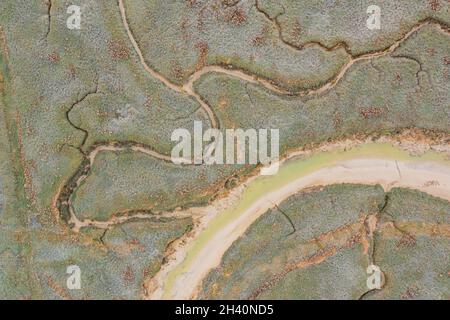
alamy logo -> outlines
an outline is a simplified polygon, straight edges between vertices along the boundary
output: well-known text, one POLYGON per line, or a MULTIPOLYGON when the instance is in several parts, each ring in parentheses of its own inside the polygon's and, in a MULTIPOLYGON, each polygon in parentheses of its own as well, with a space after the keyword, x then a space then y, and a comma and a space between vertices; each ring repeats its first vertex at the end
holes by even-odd
POLYGON ((210 128, 203 132, 202 121, 194 121, 193 138, 190 131, 181 127, 173 131, 171 141, 179 142, 172 150, 171 157, 173 163, 178 164, 259 164, 270 167, 261 170, 262 175, 269 175, 274 174, 278 171, 279 151, 279 129, 226 129, 224 135, 221 130, 210 128))
POLYGON ((383 287, 384 283, 384 275, 380 268, 378 266, 374 265, 370 265, 367 269, 367 273, 369 276, 366 283, 369 290, 377 289, 381 289, 383 287))
POLYGON ((75 265, 71 265, 67 267, 66 272, 66 273, 70 275, 67 279, 66 284, 68 289, 72 290, 76 289, 77 290, 81 289, 81 270, 79 266, 75 265))
POLYGON ((71 15, 67 18, 66 24, 67 28, 71 30, 78 29, 78 31, 81 27, 81 10, 79 6, 75 5, 70 5, 67 9, 67 13, 71 15))
POLYGON ((375 5, 370 5, 367 9, 367 14, 371 14, 370 15, 366 22, 367 28, 370 30, 377 30, 381 29, 381 9, 379 6, 375 5))

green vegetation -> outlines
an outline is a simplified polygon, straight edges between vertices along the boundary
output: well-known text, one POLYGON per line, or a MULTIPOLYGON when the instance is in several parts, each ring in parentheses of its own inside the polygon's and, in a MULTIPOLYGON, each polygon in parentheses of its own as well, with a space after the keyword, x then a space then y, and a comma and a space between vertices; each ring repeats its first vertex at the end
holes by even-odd
MULTIPOLYGON (((72 178, 83 173, 89 153, 98 145, 135 143, 144 145, 158 154, 169 155, 174 144, 170 139, 173 130, 179 128, 192 129, 195 120, 202 121, 205 130, 212 123, 199 100, 183 88, 175 90, 146 71, 127 33, 116 1, 72 1, 82 7, 82 30, 69 30, 66 26, 68 1, 1 0, 0 5, 0 298, 137 298, 141 296, 143 280, 153 276, 162 265, 168 244, 186 234, 193 226, 192 218, 153 219, 152 214, 182 207, 205 205, 253 171, 254 167, 230 166, 177 166, 136 151, 101 151, 79 188, 72 178), (125 211, 140 210, 150 213, 148 219, 135 219, 103 229, 91 227, 76 232, 67 224, 68 198, 72 201, 76 216, 104 221, 125 211), (83 291, 66 290, 66 267, 71 264, 81 266, 83 291)), ((169 81, 182 86, 194 72, 208 65, 219 65, 260 77, 281 88, 292 91, 307 90, 329 83, 350 60, 350 56, 382 49, 399 39, 419 21, 432 17, 443 25, 449 21, 449 3, 440 1, 438 8, 425 1, 399 1, 384 4, 384 27, 379 33, 354 30, 364 22, 366 1, 359 7, 346 2, 298 1, 178 1, 128 0, 125 4, 127 20, 148 65, 169 81), (347 45, 330 48, 343 40, 347 45)), ((222 128, 280 128, 282 153, 314 143, 361 134, 385 134, 412 127, 449 134, 450 100, 449 34, 432 24, 419 30, 390 55, 357 62, 349 68, 340 81, 328 91, 304 97, 277 94, 261 86, 227 75, 213 73, 204 75, 194 85, 194 89, 211 108, 222 128)), ((289 236, 303 243, 314 236, 358 219, 361 212, 377 212, 384 193, 377 187, 339 187, 328 188, 329 201, 315 207, 314 200, 303 198, 318 215, 312 216, 303 211, 301 217, 309 226, 291 218, 301 234, 289 236), (324 222, 319 216, 325 212, 328 219, 324 222)), ((448 224, 447 203, 412 192, 394 190, 386 208, 390 217, 448 224), (407 206, 418 200, 424 209, 407 206)), ((448 297, 435 274, 441 265, 435 258, 447 250, 448 241, 440 238, 417 238, 417 248, 428 251, 426 255, 411 255, 406 265, 411 266, 421 257, 433 260, 430 273, 424 278, 417 274, 411 276, 419 288, 432 285, 433 291, 420 290, 422 297, 448 297)), ((306 271, 316 274, 315 268, 324 273, 342 264, 343 272, 360 271, 367 259, 359 254, 361 244, 356 244, 306 271)), ((289 285, 305 278, 300 270, 289 274, 284 288, 279 282, 260 297, 289 296, 316 297, 322 290, 302 295, 289 285)), ((395 269, 395 245, 392 238, 376 240, 385 244, 386 250, 375 252, 375 259, 384 259, 395 269)), ((282 214, 269 215, 281 238, 292 231, 282 214)), ((207 283, 221 279, 219 274, 212 274, 205 283, 205 296, 235 295, 235 283, 230 281, 230 291, 211 293, 207 283)), ((343 287, 347 298, 355 298, 360 292, 361 278, 357 277, 343 287)), ((384 297, 397 296, 408 288, 388 281, 384 297)), ((261 273, 255 283, 241 282, 248 286, 239 296, 251 295, 255 285, 264 281, 266 275, 261 273)), ((316 252, 316 245, 304 244, 303 258, 316 252)), ((285 242, 286 254, 296 256, 295 243, 285 242)), ((257 238, 269 248, 272 242, 261 233, 257 238)), ((256 268, 247 261, 246 267, 260 273, 265 263, 256 268)), ((322 278, 335 282, 335 274, 322 278)), ((344 293, 329 291, 330 298, 344 293)), ((356 225, 350 235, 359 233, 356 225)), ((270 251, 259 257, 269 258, 270 251)), ((350 234, 342 234, 342 242, 350 234)))
POLYGON ((40 289, 38 297, 56 299, 136 299, 141 296, 143 280, 155 274, 159 269, 163 260, 166 246, 191 228, 192 222, 190 218, 154 222, 143 220, 127 222, 108 231, 94 230, 87 230, 85 234, 69 237, 63 234, 56 234, 42 231, 34 232, 30 235, 33 239, 33 266, 35 273, 37 285, 40 289), (66 286, 66 268, 70 265, 79 265, 81 272, 81 282, 82 290, 68 290, 66 286))
POLYGON ((357 62, 350 68, 336 87, 318 96, 304 97, 288 97, 276 95, 264 88, 226 75, 212 73, 205 76, 196 83, 196 89, 214 109, 223 128, 280 128, 280 144, 283 151, 305 145, 344 137, 354 134, 389 133, 412 127, 448 132, 450 97, 450 66, 445 62, 448 57, 448 35, 433 26, 424 26, 414 37, 409 39, 391 55, 370 60, 357 62), (432 54, 428 49, 433 48, 432 54))
POLYGON ((332 299, 385 298, 430 298, 449 299, 448 255, 444 253, 450 249, 450 244, 443 230, 448 227, 448 218, 450 214, 450 203, 414 190, 396 188, 386 194, 379 186, 350 185, 345 184, 314 189, 291 196, 278 207, 270 210, 253 223, 243 236, 232 245, 223 257, 220 265, 205 278, 199 298, 228 299, 264 298, 269 299, 307 299, 311 298, 332 299), (386 284, 382 290, 366 293, 367 267, 372 264, 378 265, 385 274, 386 284), (377 225, 370 227, 371 216, 376 217, 377 225), (408 292, 414 289, 414 294, 410 297, 408 292), (430 225, 423 225, 425 220, 430 225))
POLYGON ((130 25, 147 61, 155 69, 175 83, 184 83, 192 73, 206 65, 222 65, 245 70, 248 74, 254 74, 271 80, 278 85, 287 89, 294 90, 313 87, 331 78, 348 59, 344 49, 329 52, 317 46, 310 47, 300 50, 288 46, 280 39, 277 26, 256 8, 254 1, 242 1, 234 6, 227 6, 221 1, 152 1, 139 0, 125 2, 130 25))
POLYGON ((317 41, 330 48, 340 42, 345 42, 353 56, 383 49, 390 46, 392 42, 400 38, 419 22, 429 18, 435 19, 450 24, 449 4, 442 0, 401 0, 378 3, 368 0, 363 0, 356 3, 349 1, 335 1, 305 0, 295 1, 283 0, 279 1, 273 0, 258 0, 267 7, 276 3, 284 7, 284 14, 277 19, 281 27, 283 36, 288 42, 299 45, 306 42, 317 41), (381 29, 382 33, 366 28, 366 22, 368 15, 366 11, 369 6, 374 4, 379 5, 381 9, 381 29))
POLYGON ((204 205, 219 191, 224 191, 224 185, 228 179, 239 173, 237 166, 225 166, 217 165, 212 168, 206 165, 192 166, 181 166, 155 159, 148 155, 137 152, 122 152, 116 153, 107 152, 99 154, 92 169, 92 173, 74 194, 74 207, 80 219, 108 220, 112 215, 129 210, 149 210, 155 212, 170 210, 180 207, 187 207, 204 205))

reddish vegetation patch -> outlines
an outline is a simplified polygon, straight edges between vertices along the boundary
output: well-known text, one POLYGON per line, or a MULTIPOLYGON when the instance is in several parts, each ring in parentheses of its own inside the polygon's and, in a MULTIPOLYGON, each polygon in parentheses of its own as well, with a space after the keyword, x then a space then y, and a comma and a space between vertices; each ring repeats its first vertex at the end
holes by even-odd
POLYGON ((265 37, 261 35, 259 35, 255 37, 252 40, 252 44, 256 46, 259 46, 265 44, 265 37))
POLYGON ((268 31, 268 27, 266 26, 264 26, 259 34, 252 39, 252 43, 255 47, 256 46, 264 45, 266 42, 267 35, 268 31))
POLYGON ((300 37, 302 30, 300 23, 298 19, 295 20, 297 21, 295 21, 291 31, 291 37, 295 39, 301 38, 300 37))
POLYGON ((416 244, 416 240, 414 236, 409 234, 407 234, 405 233, 400 240, 397 245, 397 247, 410 247, 415 245, 416 244))
POLYGON ((183 39, 186 43, 189 40, 190 36, 189 32, 188 31, 188 21, 185 17, 181 22, 180 25, 180 27, 182 34, 183 39))
POLYGON ((444 64, 446 65, 450 65, 450 57, 446 56, 448 57, 444 57, 444 64))
POLYGON ((117 60, 121 60, 128 59, 130 56, 130 51, 123 41, 119 40, 119 41, 110 40, 109 42, 108 40, 108 49, 110 54, 113 59, 117 60))
POLYGON ((48 58, 49 61, 54 62, 58 62, 60 59, 60 55, 59 57, 58 53, 52 52, 54 53, 49 54, 47 58, 48 58))
POLYGON ((143 278, 145 279, 151 276, 151 267, 146 267, 145 269, 144 267, 143 274, 143 278))
POLYGON ((204 20, 203 22, 204 16, 204 12, 206 8, 207 7, 205 7, 200 10, 200 11, 197 18, 197 30, 200 32, 204 31, 204 20))
POLYGON ((152 100, 151 96, 148 96, 146 99, 145 104, 144 104, 146 108, 151 108, 152 104, 152 100))
POLYGON ((0 45, 2 48, 3 54, 5 59, 7 60, 9 55, 8 54, 7 44, 6 41, 6 37, 2 27, 0 25, 0 45))
POLYGON ((124 281, 128 284, 133 283, 135 279, 135 276, 133 271, 129 265, 123 273, 122 276, 124 281))
POLYGON ((397 85, 401 84, 402 80, 402 78, 401 74, 397 73, 396 72, 395 77, 392 81, 393 85, 397 85))
POLYGON ((383 108, 370 106, 372 107, 360 107, 359 110, 360 116, 361 114, 364 118, 369 119, 367 118, 377 117, 383 114, 384 112, 383 108))
POLYGON ((437 11, 440 10, 441 6, 439 0, 429 0, 428 3, 431 8, 433 11, 437 11))
POLYGON ((186 0, 188 6, 192 7, 193 6, 196 4, 197 0, 186 0))
POLYGON ((362 241, 362 235, 361 233, 357 233, 348 239, 345 245, 345 247, 351 248, 357 244, 361 243, 362 241))
POLYGON ((402 299, 412 299, 417 296, 418 296, 420 291, 418 287, 414 285, 413 285, 409 287, 408 287, 404 293, 401 296, 402 299))
POLYGON ((137 239, 126 240, 127 245, 139 251, 144 252, 145 250, 145 246, 137 239))
POLYGON ((234 9, 227 13, 225 18, 227 22, 229 22, 237 26, 239 26, 243 24, 247 19, 247 17, 243 9, 241 8, 234 8, 234 9))
POLYGON ((178 62, 174 60, 171 64, 172 64, 171 73, 173 77, 179 81, 182 81, 184 76, 184 74, 182 68, 178 62))
POLYGON ((448 80, 450 79, 450 74, 449 70, 444 70, 443 75, 444 78, 448 80))
POLYGON ((195 48, 199 50, 199 58, 197 63, 196 70, 198 70, 202 68, 206 64, 206 60, 208 52, 208 47, 207 43, 203 42, 199 42, 195 44, 195 48))

